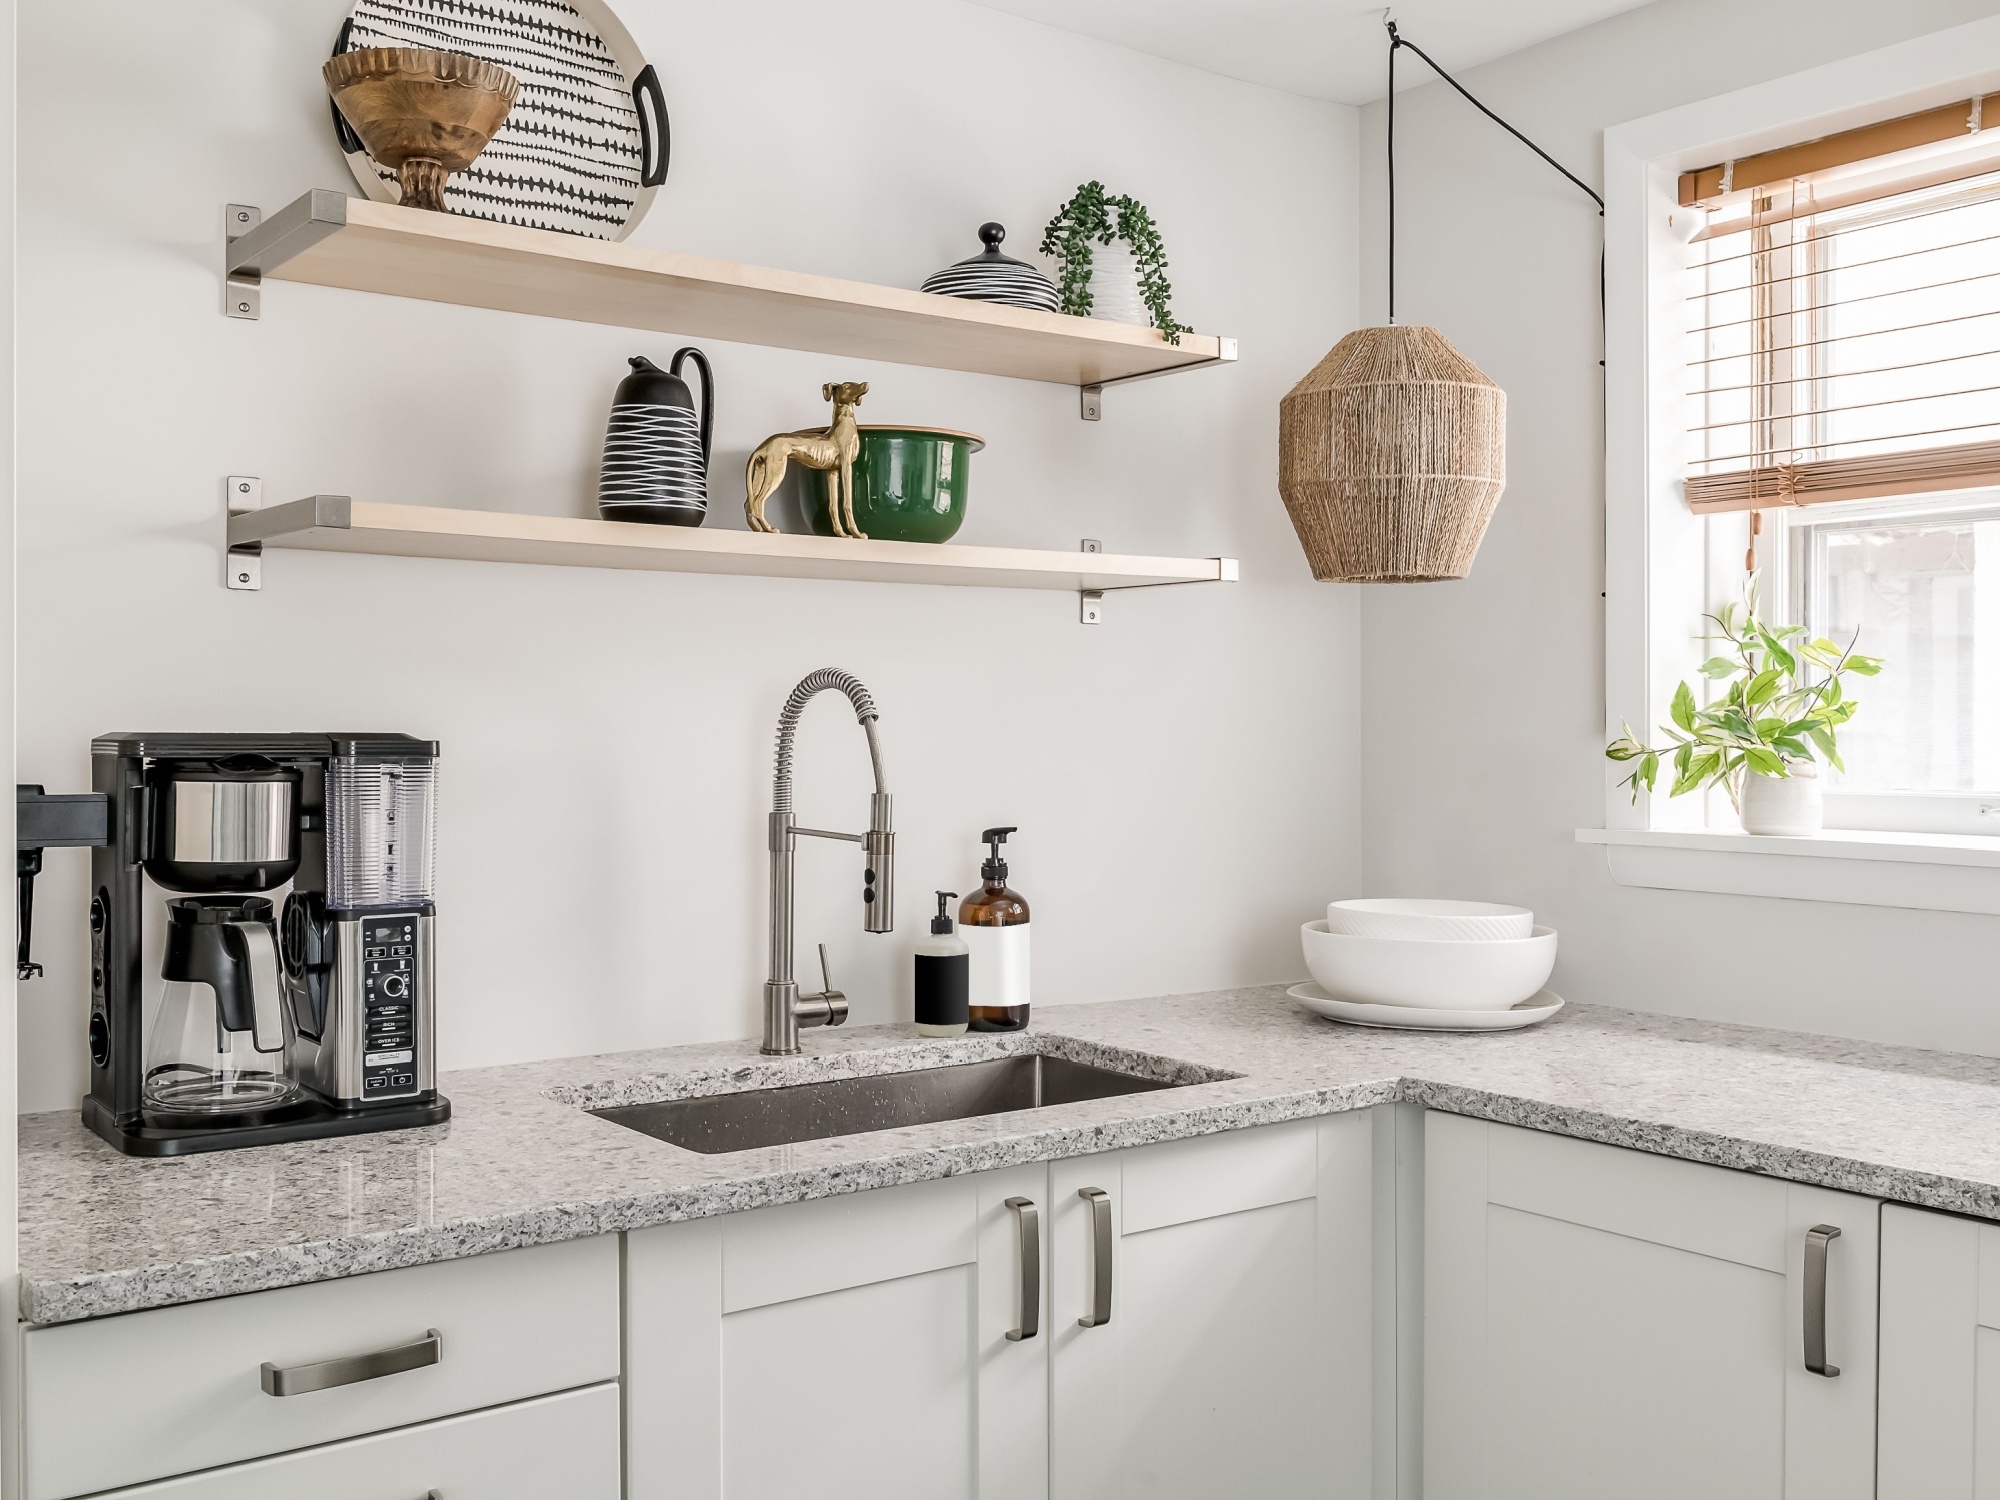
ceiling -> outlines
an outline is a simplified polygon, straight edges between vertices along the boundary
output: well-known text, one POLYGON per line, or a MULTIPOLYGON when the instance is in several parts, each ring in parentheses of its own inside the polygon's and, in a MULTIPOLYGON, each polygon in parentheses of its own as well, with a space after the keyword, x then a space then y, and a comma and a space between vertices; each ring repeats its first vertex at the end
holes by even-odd
MULTIPOLYGON (((990 8, 1227 76, 1299 94, 1359 105, 1386 95, 1386 49, 1381 6, 1357 6, 1350 0, 977 0, 990 8)), ((1391 8, 1401 33, 1453 72, 1496 58, 1644 4, 1648 0, 1401 0, 1391 8)), ((1398 61, 1398 87, 1407 87, 1431 75, 1407 50, 1398 61)))

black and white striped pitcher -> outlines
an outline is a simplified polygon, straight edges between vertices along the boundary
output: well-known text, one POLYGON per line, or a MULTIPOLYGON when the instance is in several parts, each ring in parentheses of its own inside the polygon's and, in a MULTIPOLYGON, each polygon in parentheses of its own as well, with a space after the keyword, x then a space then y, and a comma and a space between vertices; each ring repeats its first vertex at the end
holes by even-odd
POLYGON ((608 520, 699 526, 706 517, 706 480, 713 428, 713 390, 710 364, 699 348, 687 347, 675 353, 669 370, 662 371, 644 356, 630 358, 631 372, 617 387, 609 420, 600 479, 600 514, 608 520), (698 424, 691 387, 679 376, 683 363, 691 358, 699 370, 702 391, 698 424))

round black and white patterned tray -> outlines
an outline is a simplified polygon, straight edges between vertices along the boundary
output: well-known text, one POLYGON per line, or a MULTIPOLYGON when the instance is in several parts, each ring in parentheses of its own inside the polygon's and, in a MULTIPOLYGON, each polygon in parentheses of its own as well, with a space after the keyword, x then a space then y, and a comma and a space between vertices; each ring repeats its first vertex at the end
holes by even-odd
MULTIPOLYGON (((520 80, 516 102, 499 132, 471 167, 449 178, 444 194, 448 212, 478 218, 610 240, 623 240, 644 216, 667 172, 670 141, 666 108, 656 74, 604 0, 357 0, 333 50, 338 53, 368 47, 418 47, 469 54, 505 67, 520 80)), ((335 131, 357 181, 370 198, 391 204, 400 200, 395 173, 377 164, 334 110, 335 131)))

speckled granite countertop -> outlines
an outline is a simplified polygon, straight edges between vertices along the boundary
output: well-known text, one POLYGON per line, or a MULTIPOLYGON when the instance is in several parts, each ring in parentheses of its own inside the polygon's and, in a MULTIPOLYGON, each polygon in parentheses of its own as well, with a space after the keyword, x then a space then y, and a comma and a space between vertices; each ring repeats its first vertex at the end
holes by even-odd
POLYGON ((1536 1030, 1467 1036, 1387 1032, 1334 1025, 1300 1011, 1279 986, 1093 1005, 1039 1007, 1030 1032, 935 1042, 897 1026, 808 1034, 803 1058, 761 1059, 753 1040, 448 1074, 453 1121, 428 1129, 149 1162, 117 1156, 66 1111, 21 1119, 21 1306, 27 1320, 54 1323, 399 1267, 792 1201, 1407 1100, 1444 1110, 2000 1220, 2000 1061, 1576 1006, 1536 1030), (1235 1076, 1169 1090, 726 1155, 701 1156, 585 1114, 584 1108, 903 1069, 1036 1050, 1172 1077, 1235 1076))

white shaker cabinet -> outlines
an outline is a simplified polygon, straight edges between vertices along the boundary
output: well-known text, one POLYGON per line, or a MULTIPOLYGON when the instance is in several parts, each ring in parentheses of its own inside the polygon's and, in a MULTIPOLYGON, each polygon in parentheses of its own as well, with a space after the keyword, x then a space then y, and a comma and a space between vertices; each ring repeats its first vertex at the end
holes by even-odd
POLYGON ((1423 1492, 1427 1500, 1559 1500, 1860 1500, 1874 1493, 1878 1202, 1869 1198, 1433 1112, 1425 1120, 1423 1492))
POLYGON ((1051 1500, 1212 1500, 1216 1497, 1363 1499, 1371 1487, 1371 1113, 1362 1111, 1062 1161, 1050 1165, 1052 1271, 1049 1321, 1051 1500))
POLYGON ((1368 1495, 1371 1374, 1371 1115, 1362 1112, 729 1215, 628 1234, 626 1254, 626 1420, 628 1500, 1098 1500, 1225 1496, 1361 1498, 1368 1495), (1095 1315, 1101 1287, 1110 1316, 1095 1315))
POLYGON ((1879 1405, 1879 1496, 1890 1500, 2000 1500, 2000 1227, 1890 1204, 1882 1215, 1880 1396, 1879 1405))
POLYGON ((1046 1492, 1047 1338, 1021 1338, 1021 1289, 1032 1284, 1036 1325, 1045 1299, 1047 1167, 1034 1165, 740 1213, 630 1233, 626 1253, 627 1496, 637 1500, 958 1500, 978 1495, 1028 1499, 1046 1492))

